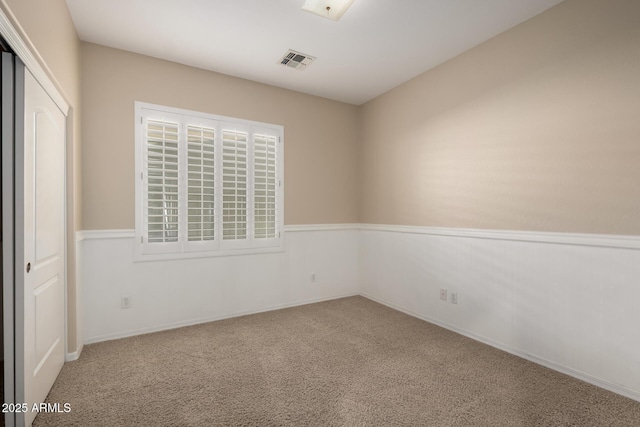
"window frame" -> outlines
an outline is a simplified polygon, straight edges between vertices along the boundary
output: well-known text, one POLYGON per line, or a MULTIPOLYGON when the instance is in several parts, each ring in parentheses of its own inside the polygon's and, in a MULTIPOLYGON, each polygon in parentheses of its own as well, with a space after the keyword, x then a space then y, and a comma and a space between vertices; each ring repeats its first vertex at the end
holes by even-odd
POLYGON ((284 126, 271 124, 136 101, 135 106, 135 224, 134 261, 147 261, 197 258, 279 252, 284 251, 284 126), (179 158, 178 209, 178 242, 151 243, 147 242, 148 182, 148 170, 146 128, 146 122, 150 119, 178 121, 178 154, 179 158), (186 144, 187 125, 199 125, 214 128, 214 240, 206 241, 188 241, 187 200, 188 179, 186 147, 180 147, 186 144), (247 239, 223 240, 222 169, 222 132, 231 128, 247 132, 247 162, 246 214, 247 239), (254 138, 256 134, 267 134, 277 138, 276 151, 276 189, 275 224, 276 232, 273 238, 255 238, 254 185, 254 138))

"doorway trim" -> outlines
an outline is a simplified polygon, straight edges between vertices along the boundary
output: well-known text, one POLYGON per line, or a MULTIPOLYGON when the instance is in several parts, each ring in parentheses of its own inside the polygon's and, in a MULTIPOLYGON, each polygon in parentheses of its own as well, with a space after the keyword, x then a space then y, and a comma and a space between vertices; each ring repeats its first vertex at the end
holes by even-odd
POLYGON ((19 32, 14 25, 18 21, 9 10, 5 10, 4 2, 0 2, 0 34, 9 45, 18 57, 22 60, 26 67, 32 74, 53 100, 67 118, 69 111, 69 105, 59 91, 51 76, 53 75, 49 69, 42 65, 44 61, 32 46, 30 42, 25 41, 21 35, 23 32, 18 23, 19 32))

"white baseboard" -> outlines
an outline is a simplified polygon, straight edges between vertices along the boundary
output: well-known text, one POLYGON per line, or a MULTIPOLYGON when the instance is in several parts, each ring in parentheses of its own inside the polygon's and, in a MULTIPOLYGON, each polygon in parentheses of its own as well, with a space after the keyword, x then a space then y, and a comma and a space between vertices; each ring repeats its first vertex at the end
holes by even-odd
POLYGON ((152 327, 131 330, 100 336, 93 337, 85 340, 85 344, 89 344, 106 341, 130 337, 145 334, 157 332, 190 326, 249 315, 267 312, 326 301, 360 295, 356 293, 349 294, 339 295, 323 298, 315 298, 286 304, 282 304, 253 310, 249 310, 226 315, 205 317, 160 325, 152 327))
POLYGON ((84 346, 84 343, 80 343, 80 347, 77 351, 65 354, 65 362, 71 362, 79 359, 80 356, 84 346))
POLYGON ((360 295, 371 300, 411 316, 425 321, 480 342, 540 365, 583 381, 593 385, 627 397, 636 401, 640 402, 640 393, 607 381, 576 370, 533 355, 522 352, 516 349, 485 337, 459 328, 449 324, 427 316, 422 315, 399 305, 387 302, 366 293, 361 293, 360 295))

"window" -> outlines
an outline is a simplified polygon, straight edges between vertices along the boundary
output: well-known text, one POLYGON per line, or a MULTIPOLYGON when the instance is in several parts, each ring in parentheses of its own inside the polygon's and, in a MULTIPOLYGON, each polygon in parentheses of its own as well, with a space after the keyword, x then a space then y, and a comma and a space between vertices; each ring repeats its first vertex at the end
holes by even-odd
POLYGON ((136 102, 136 258, 140 260, 181 258, 272 251, 282 248, 283 202, 282 168, 283 162, 283 127, 136 102))

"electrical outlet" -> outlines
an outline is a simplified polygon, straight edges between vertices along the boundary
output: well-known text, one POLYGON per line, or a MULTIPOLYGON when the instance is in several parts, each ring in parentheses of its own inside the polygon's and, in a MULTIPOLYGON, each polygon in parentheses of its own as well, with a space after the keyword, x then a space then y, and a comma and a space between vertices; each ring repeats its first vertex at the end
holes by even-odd
POLYGON ((311 283, 316 283, 316 273, 311 273, 310 278, 311 283))
POLYGON ((451 294, 450 292, 450 301, 452 304, 456 304, 458 303, 458 299, 457 294, 456 292, 452 292, 451 294))
POLYGON ((129 296, 125 296, 121 297, 121 307, 122 309, 126 309, 131 307, 131 300, 129 296))
POLYGON ((440 289, 440 299, 444 301, 447 301, 447 290, 445 289, 440 289))

